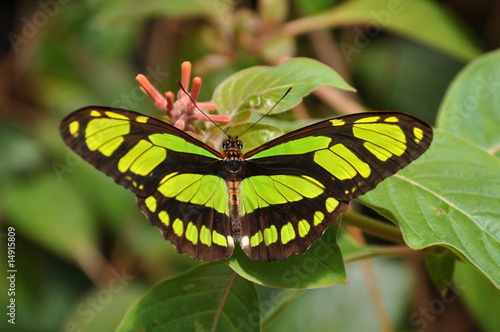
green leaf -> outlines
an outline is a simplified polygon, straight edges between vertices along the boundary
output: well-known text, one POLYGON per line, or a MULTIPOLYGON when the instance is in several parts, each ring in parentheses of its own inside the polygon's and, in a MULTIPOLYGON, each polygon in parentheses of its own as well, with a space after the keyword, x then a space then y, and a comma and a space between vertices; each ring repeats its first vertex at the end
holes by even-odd
POLYGON ((253 282, 267 286, 279 288, 312 288, 325 287, 337 284, 342 284, 347 282, 344 265, 341 253, 336 241, 339 223, 325 231, 322 239, 311 246, 307 252, 303 255, 293 255, 282 261, 272 261, 270 262, 250 260, 242 250, 238 246, 234 253, 228 261, 231 268, 236 271, 239 275, 253 282))
POLYGON ((251 150, 283 134, 282 130, 276 126, 269 124, 255 124, 255 122, 247 122, 233 126, 229 132, 230 135, 236 135, 241 136, 241 134, 250 127, 252 128, 245 132, 242 139, 244 140, 243 153, 251 150))
MULTIPOLYGON (((286 304, 286 309, 276 312, 263 322, 263 331, 285 331, 289 332, 310 331, 378 331, 379 324, 376 306, 381 304, 395 330, 400 331, 396 328, 406 313, 411 292, 412 282, 414 277, 406 265, 398 261, 386 259, 377 259, 371 261, 374 273, 367 273, 366 265, 362 262, 358 262, 347 265, 349 280, 349 286, 335 286, 326 288, 303 291, 296 291, 296 296, 286 304), (380 294, 381 303, 373 303, 373 297, 369 285, 376 286, 380 294)), ((277 300, 279 301, 281 295, 277 294, 277 300)))
POLYGON ((434 1, 422 0, 417 1, 409 0, 351 0, 334 7, 330 10, 320 14, 308 16, 289 23, 286 29, 292 35, 299 34, 321 29, 334 28, 352 25, 363 26, 355 28, 355 36, 352 43, 342 42, 340 47, 346 58, 350 58, 350 54, 357 53, 369 44, 371 39, 379 35, 381 30, 389 31, 407 38, 422 42, 434 48, 447 53, 459 59, 471 60, 480 54, 480 50, 470 36, 470 32, 464 32, 464 24, 457 21, 442 7, 434 1))
POLYGON ((262 114, 267 112, 274 106, 273 114, 286 111, 301 102, 302 98, 321 86, 330 86, 348 90, 354 90, 333 69, 315 60, 306 58, 293 58, 275 67, 265 66, 256 66, 239 71, 222 82, 214 91, 213 100, 221 114, 232 114, 240 110, 251 109, 262 114), (291 86, 292 89, 288 95, 276 105, 278 101, 291 86))
POLYGON ((161 282, 144 295, 129 311, 116 331, 213 331, 237 331, 243 329, 250 331, 259 331, 260 321, 260 308, 257 293, 253 284, 237 276, 222 262, 202 265, 174 278, 161 282))
POLYGON ((475 269, 472 268, 468 265, 458 262, 456 266, 455 286, 452 290, 465 304, 476 319, 475 320, 482 329, 482 331, 489 332, 493 332, 500 331, 500 321, 498 318, 498 308, 500 308, 500 293, 491 282, 475 269))
POLYGON ((437 126, 442 130, 482 149, 492 155, 500 157, 500 83, 500 51, 496 51, 487 54, 473 62, 457 75, 443 101, 437 120, 437 126))
POLYGON ((443 248, 439 248, 439 250, 429 251, 425 256, 425 264, 430 277, 436 287, 440 292, 443 297, 448 290, 450 284, 453 279, 453 275, 456 257, 450 250, 443 248))
POLYGON ((376 189, 360 198, 361 202, 370 206, 383 215, 400 225, 406 242, 412 249, 421 249, 434 245, 443 245, 451 249, 463 259, 477 268, 489 278, 496 286, 500 288, 500 235, 498 224, 500 217, 500 160, 497 155, 500 144, 500 132, 498 128, 498 107, 500 99, 500 89, 489 90, 481 83, 485 78, 495 86, 500 82, 500 71, 498 67, 500 60, 500 52, 493 52, 473 62, 463 70, 451 87, 440 111, 438 125, 444 129, 436 129, 434 141, 428 151, 414 163, 394 176, 383 181, 376 189), (472 99, 476 106, 464 112, 472 99))

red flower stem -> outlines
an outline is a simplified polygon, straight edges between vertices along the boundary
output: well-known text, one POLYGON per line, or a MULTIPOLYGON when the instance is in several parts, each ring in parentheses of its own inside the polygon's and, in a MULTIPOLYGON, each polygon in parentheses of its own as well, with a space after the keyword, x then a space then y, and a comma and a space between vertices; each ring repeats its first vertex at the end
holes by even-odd
MULTIPOLYGON (((192 65, 189 61, 186 61, 181 64, 181 79, 180 81, 182 86, 183 86, 186 91, 189 91, 189 81, 190 81, 192 65)), ((180 90, 177 97, 182 99, 182 90, 180 90)))
POLYGON ((156 107, 164 111, 167 107, 167 101, 162 95, 149 81, 145 75, 140 74, 136 76, 136 80, 137 82, 145 93, 149 95, 153 100, 155 104, 156 107))
MULTIPOLYGON (((194 77, 192 81, 192 86, 190 94, 193 101, 196 102, 199 96, 200 90, 201 90, 202 80, 200 77, 194 77)), ((194 104, 193 107, 194 109, 194 104)))

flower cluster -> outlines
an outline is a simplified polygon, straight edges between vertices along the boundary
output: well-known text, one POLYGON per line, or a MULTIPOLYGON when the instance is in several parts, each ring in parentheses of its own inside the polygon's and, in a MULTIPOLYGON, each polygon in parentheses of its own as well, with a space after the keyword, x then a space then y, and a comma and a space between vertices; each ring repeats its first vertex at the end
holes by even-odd
POLYGON ((167 116, 174 124, 178 128, 188 132, 196 133, 200 131, 194 125, 194 121, 199 121, 223 123, 228 123, 232 120, 230 116, 209 114, 205 111, 213 110, 217 108, 213 102, 197 102, 203 80, 199 77, 194 77, 191 82, 191 91, 188 93, 192 67, 191 63, 186 61, 181 64, 181 80, 179 83, 181 87, 177 94, 177 100, 175 100, 175 94, 169 91, 162 95, 150 82, 145 75, 139 74, 136 78, 137 83, 139 84, 143 92, 153 99, 155 106, 167 116))

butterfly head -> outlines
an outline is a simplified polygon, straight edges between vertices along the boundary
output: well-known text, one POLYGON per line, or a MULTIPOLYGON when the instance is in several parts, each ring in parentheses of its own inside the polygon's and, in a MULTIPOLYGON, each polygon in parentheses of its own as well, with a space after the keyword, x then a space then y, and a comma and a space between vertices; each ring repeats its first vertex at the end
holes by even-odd
POLYGON ((238 136, 228 136, 228 138, 223 141, 222 146, 224 150, 224 153, 230 153, 231 151, 240 153, 243 148, 243 141, 239 140, 238 136))

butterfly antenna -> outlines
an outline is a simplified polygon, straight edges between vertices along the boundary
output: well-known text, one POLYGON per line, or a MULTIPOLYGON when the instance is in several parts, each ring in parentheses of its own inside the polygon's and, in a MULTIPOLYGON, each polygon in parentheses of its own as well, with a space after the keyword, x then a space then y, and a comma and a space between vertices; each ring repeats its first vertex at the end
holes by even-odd
POLYGON ((177 82, 181 89, 188 97, 198 111, 200 112, 211 122, 227 136, 229 137, 229 136, 226 131, 210 118, 205 112, 201 110, 191 96, 185 89, 179 80, 177 82))
POLYGON ((258 123, 264 118, 272 112, 275 108, 287 95, 290 91, 291 91, 292 87, 289 87, 287 90, 279 100, 275 103, 273 107, 260 118, 250 126, 237 136, 237 137, 241 137, 244 133, 250 129, 258 123))

